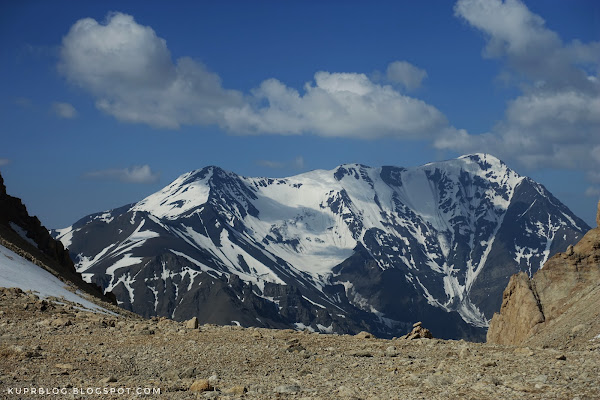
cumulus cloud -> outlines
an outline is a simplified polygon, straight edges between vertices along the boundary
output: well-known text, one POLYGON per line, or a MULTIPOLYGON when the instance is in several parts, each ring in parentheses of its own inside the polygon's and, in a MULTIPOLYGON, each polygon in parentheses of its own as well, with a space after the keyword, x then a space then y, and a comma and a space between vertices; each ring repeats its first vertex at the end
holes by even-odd
MULTIPOLYGON (((219 76, 198 61, 185 57, 173 61, 165 40, 159 37, 152 28, 138 24, 131 15, 112 12, 102 24, 90 18, 77 21, 62 41, 59 68, 68 80, 96 96, 96 107, 122 121, 148 124, 155 127, 176 128, 182 125, 217 125, 227 131, 237 134, 300 134, 309 133, 326 136, 373 138, 388 136, 407 138, 432 137, 448 127, 447 120, 440 111, 422 101, 402 94, 389 85, 379 85, 360 73, 334 73, 322 71, 316 73, 313 80, 306 83, 301 92, 275 79, 267 79, 248 94, 224 88, 219 76)), ((391 77, 397 82, 412 88, 418 86, 424 72, 413 66, 400 63, 391 67, 391 77)))
POLYGON ((425 138, 432 137, 448 127, 448 123, 444 115, 434 107, 420 100, 403 95, 388 85, 380 85, 373 82, 364 74, 354 73, 333 73, 322 71, 314 74, 314 82, 307 82, 302 93, 275 79, 268 79, 251 93, 261 103, 249 103, 240 109, 232 109, 227 111, 223 125, 231 131, 245 133, 268 133, 291 134, 314 133, 322 136, 339 137, 376 138, 380 137, 425 138))
POLYGON ((138 24, 132 16, 120 13, 111 13, 103 24, 89 18, 77 21, 63 39, 60 54, 59 70, 73 83, 92 93, 97 99, 96 104, 98 108, 122 121, 144 123, 157 127, 176 128, 183 124, 192 125, 216 124, 222 120, 223 108, 242 105, 242 94, 236 91, 223 89, 219 76, 211 72, 201 63, 185 57, 173 62, 165 40, 157 36, 152 28, 138 24))
POLYGON ((281 169, 290 167, 294 169, 304 169, 304 159, 302 156, 298 156, 290 161, 286 162, 267 160, 258 160, 256 163, 261 166, 273 169, 281 169))
POLYGON ((100 179, 117 181, 125 183, 146 184, 150 184, 158 182, 160 177, 160 173, 154 172, 151 169, 149 165, 143 165, 139 166, 134 166, 122 169, 110 169, 88 172, 83 176, 90 179, 100 179))
POLYGON ((53 102, 51 108, 55 115, 61 118, 72 119, 77 117, 77 113, 76 109, 72 105, 68 103, 58 102, 53 102))
POLYGON ((422 81, 427 77, 427 72, 405 61, 396 61, 389 64, 386 72, 386 76, 389 81, 403 85, 408 90, 414 90, 421 86, 422 81))
POLYGON ((517 0, 459 0, 455 6, 455 15, 485 34, 486 40, 483 57, 502 59, 505 70, 501 74, 511 76, 510 81, 515 82, 521 90, 521 94, 508 103, 504 119, 489 132, 479 135, 471 135, 464 131, 453 131, 435 141, 435 147, 456 150, 460 152, 489 151, 508 159, 515 159, 530 167, 545 166, 588 169, 600 167, 600 85, 597 74, 600 69, 600 43, 563 42, 558 34, 546 27, 543 19, 529 10, 523 3, 517 0))

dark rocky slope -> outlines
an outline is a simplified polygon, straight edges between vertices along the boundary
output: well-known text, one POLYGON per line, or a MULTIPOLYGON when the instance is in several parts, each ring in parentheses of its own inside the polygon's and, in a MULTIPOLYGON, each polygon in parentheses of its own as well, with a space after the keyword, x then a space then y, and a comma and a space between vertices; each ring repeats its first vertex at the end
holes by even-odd
POLYGON ((61 242, 53 239, 46 228, 41 223, 37 217, 29 215, 26 207, 19 198, 8 195, 1 174, 0 176, 0 244, 48 271, 62 280, 71 282, 79 289, 102 300, 116 304, 116 297, 110 293, 105 294, 97 285, 87 283, 82 279, 81 274, 77 273, 68 251, 63 246, 61 242))

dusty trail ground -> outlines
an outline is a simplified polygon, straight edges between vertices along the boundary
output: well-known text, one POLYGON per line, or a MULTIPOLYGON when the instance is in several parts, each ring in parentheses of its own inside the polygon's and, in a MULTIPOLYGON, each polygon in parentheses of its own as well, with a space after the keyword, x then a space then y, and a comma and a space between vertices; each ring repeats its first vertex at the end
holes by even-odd
POLYGON ((326 335, 302 332, 233 327, 201 326, 197 329, 169 320, 146 320, 126 312, 115 315, 102 315, 80 310, 76 305, 55 300, 42 301, 32 294, 13 289, 0 289, 0 397, 10 399, 64 398, 69 399, 109 398, 222 399, 596 399, 600 398, 600 339, 589 340, 570 348, 528 348, 428 339, 405 339, 383 340, 361 336, 326 335))

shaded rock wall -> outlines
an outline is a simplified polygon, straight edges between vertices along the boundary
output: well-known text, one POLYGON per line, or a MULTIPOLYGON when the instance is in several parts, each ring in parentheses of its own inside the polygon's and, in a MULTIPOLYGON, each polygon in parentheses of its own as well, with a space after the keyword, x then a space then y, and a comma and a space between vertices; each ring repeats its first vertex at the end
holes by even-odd
POLYGON ((0 244, 6 247, 63 280, 69 281, 85 292, 106 301, 116 304, 116 298, 111 293, 104 295, 100 287, 85 282, 76 270, 68 252, 60 241, 55 240, 41 223, 37 217, 29 215, 26 207, 19 198, 8 195, 2 176, 0 174, 0 244), (11 223, 20 227, 30 241, 23 238, 12 228, 11 223))

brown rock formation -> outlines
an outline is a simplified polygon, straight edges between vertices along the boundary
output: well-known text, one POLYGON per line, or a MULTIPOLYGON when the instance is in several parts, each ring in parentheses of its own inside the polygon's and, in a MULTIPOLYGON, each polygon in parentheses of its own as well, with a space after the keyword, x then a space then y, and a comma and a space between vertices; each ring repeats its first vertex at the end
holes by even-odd
MULTIPOLYGON (((491 321, 486 340, 491 343, 514 345, 531 344, 557 347, 582 345, 600 333, 600 267, 600 228, 591 229, 574 247, 569 247, 565 253, 559 253, 547 261, 542 268, 530 280, 524 272, 513 276, 503 294, 503 300, 500 312, 495 314, 491 321)), ((600 203, 597 219, 600 221, 600 203)))
POLYGON ((403 339, 411 340, 414 339, 421 339, 423 338, 432 339, 433 337, 432 333, 427 329, 423 327, 421 322, 416 322, 418 323, 413 324, 413 330, 403 337, 403 339))

